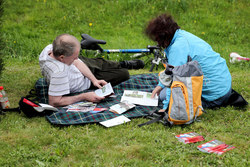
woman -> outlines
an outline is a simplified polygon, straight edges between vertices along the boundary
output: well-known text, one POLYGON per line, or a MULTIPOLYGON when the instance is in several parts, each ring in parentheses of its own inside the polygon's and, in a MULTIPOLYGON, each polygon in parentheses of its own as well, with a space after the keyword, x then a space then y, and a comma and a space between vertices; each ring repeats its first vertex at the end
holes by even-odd
MULTIPOLYGON (((203 40, 196 36, 186 31, 181 29, 178 25, 173 19, 171 15, 163 14, 155 18, 150 21, 146 29, 146 34, 153 40, 157 42, 159 46, 165 49, 166 56, 168 64, 175 66, 184 65, 187 61, 187 57, 190 56, 194 60, 198 61, 201 67, 201 69, 204 75, 202 95, 202 104, 203 108, 212 108, 216 107, 225 106, 227 103, 232 91, 231 86, 231 75, 224 59, 219 55, 221 54, 215 52, 210 45, 203 40)), ((160 81, 158 85, 152 92, 152 98, 156 94, 160 95, 160 99, 163 100, 164 106, 163 111, 167 110, 168 103, 170 96, 170 89, 165 87, 160 81)))

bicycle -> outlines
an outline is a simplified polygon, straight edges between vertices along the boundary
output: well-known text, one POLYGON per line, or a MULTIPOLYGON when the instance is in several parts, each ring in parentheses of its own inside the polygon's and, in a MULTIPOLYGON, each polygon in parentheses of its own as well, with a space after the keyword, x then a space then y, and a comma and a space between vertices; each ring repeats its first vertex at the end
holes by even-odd
POLYGON ((149 57, 149 55, 153 54, 154 56, 154 58, 149 58, 150 63, 151 61, 151 66, 149 71, 152 72, 156 64, 156 70, 157 70, 160 63, 160 61, 163 65, 166 64, 166 59, 165 52, 160 49, 160 47, 156 46, 152 46, 148 45, 146 49, 102 49, 100 45, 98 44, 106 44, 106 41, 102 40, 95 39, 90 36, 87 34, 81 34, 82 39, 81 40, 81 49, 89 50, 93 50, 96 51, 95 56, 94 54, 95 57, 99 55, 100 54, 106 53, 107 54, 114 53, 129 54, 133 54, 129 56, 132 59, 138 59, 146 56, 149 57))

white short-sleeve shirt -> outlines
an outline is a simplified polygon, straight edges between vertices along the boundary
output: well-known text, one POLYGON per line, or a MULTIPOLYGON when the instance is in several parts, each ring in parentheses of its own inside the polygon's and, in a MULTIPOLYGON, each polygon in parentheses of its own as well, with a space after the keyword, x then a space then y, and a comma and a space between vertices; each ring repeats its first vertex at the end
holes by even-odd
POLYGON ((52 50, 52 44, 51 44, 44 48, 39 57, 39 61, 40 67, 42 74, 46 80, 49 85, 49 90, 48 94, 52 96, 60 96, 65 95, 70 93, 74 93, 83 91, 89 88, 91 84, 91 81, 81 73, 75 65, 68 65, 61 62, 51 57, 50 57, 48 53, 52 50))

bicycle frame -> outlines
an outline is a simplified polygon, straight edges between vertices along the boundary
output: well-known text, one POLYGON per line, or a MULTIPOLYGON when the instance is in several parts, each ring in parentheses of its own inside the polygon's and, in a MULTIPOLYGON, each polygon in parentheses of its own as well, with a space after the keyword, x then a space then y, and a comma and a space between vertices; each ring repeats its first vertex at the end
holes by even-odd
POLYGON ((122 53, 135 54, 133 57, 134 58, 143 57, 141 54, 154 54, 154 59, 151 60, 151 66, 149 71, 152 72, 154 68, 155 64, 156 66, 156 71, 158 68, 158 66, 161 61, 163 65, 164 64, 166 63, 165 52, 163 53, 161 52, 160 47, 156 46, 152 46, 148 45, 147 48, 148 49, 102 49, 99 44, 106 44, 106 41, 102 40, 97 40, 86 34, 82 34, 81 36, 82 38, 81 43, 81 47, 82 49, 93 50, 97 50, 97 54, 102 53, 108 53, 106 54, 115 53, 122 53), (136 53, 140 54, 141 55, 136 55, 135 52, 136 53))
POLYGON ((150 49, 107 49, 105 50, 104 48, 103 52, 108 53, 150 53, 150 49))

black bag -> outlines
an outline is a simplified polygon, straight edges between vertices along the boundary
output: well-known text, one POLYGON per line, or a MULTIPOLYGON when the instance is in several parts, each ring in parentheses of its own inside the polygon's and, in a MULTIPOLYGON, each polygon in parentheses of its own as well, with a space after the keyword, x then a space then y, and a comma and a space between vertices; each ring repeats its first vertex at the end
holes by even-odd
POLYGON ((26 97, 22 97, 19 102, 19 107, 15 108, 3 109, 2 108, 0 114, 4 114, 4 112, 9 111, 15 111, 20 113, 23 112, 26 116, 30 118, 33 117, 40 116, 51 115, 53 112, 58 111, 55 107, 49 106, 50 105, 35 102, 36 100, 37 102, 36 97, 33 92, 34 90, 32 89, 26 97), (35 100, 33 100, 29 99, 31 98, 35 100))
POLYGON ((44 107, 40 105, 42 104, 36 103, 25 97, 22 97, 20 101, 19 102, 19 110, 21 111, 28 117, 43 116, 52 114, 55 110, 49 109, 44 108, 44 107))

